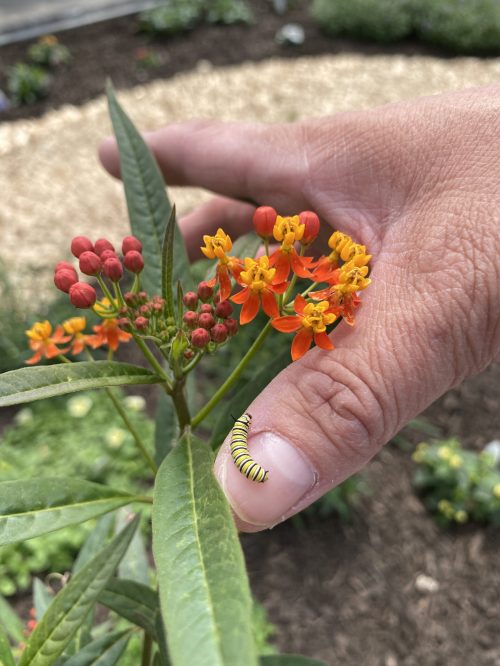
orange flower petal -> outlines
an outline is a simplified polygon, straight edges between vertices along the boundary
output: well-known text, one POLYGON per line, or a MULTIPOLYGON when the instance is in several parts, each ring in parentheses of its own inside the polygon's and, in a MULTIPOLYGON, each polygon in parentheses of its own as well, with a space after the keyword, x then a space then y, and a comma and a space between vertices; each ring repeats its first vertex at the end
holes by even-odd
POLYGON ((334 346, 330 339, 326 333, 327 332, 314 333, 314 341, 317 346, 325 350, 333 350, 334 346))
POLYGON ((274 267, 276 268, 276 272, 273 281, 277 284, 284 282, 287 280, 290 270, 290 262, 288 253, 284 253, 279 249, 271 256, 274 257, 274 267))
POLYGON ((291 352, 292 360, 295 361, 302 357, 308 350, 312 342, 313 336, 312 332, 307 329, 301 329, 295 336, 293 340, 291 348, 291 352))
POLYGON ((309 270, 305 267, 301 257, 297 253, 295 249, 293 249, 290 255, 290 264, 292 269, 294 273, 300 277, 305 278, 311 278, 312 276, 309 270))
POLYGON ((294 307, 295 311, 299 314, 303 314, 306 304, 307 306, 307 302, 305 299, 301 294, 297 294, 294 301, 294 307))
POLYGON ((257 314, 259 309, 260 301, 258 295, 251 292, 248 298, 243 305, 242 309, 240 313, 240 324, 242 325, 246 324, 250 322, 255 318, 257 314))
POLYGON ((37 363, 41 360, 42 356, 42 355, 40 351, 37 351, 31 358, 25 361, 25 363, 29 365, 33 365, 37 363))
POLYGON ((270 290, 264 289, 261 293, 261 300, 263 309, 266 314, 271 318, 279 316, 279 311, 275 296, 270 290))
POLYGON ((230 279, 226 268, 223 270, 218 270, 218 274, 220 290, 220 300, 227 300, 231 293, 232 288, 230 279))
POLYGON ((245 302, 249 297, 250 293, 251 293, 249 288, 248 287, 244 287, 243 289, 232 296, 230 300, 238 304, 241 304, 245 302))
POLYGON ((301 322, 301 318, 295 315, 288 316, 284 316, 275 318, 271 321, 271 325, 277 330, 281 332, 288 333, 293 332, 297 330, 302 326, 301 322))
POLYGON ((279 294, 283 294, 286 290, 289 284, 288 282, 281 282, 283 283, 269 285, 269 289, 270 289, 275 293, 279 294))

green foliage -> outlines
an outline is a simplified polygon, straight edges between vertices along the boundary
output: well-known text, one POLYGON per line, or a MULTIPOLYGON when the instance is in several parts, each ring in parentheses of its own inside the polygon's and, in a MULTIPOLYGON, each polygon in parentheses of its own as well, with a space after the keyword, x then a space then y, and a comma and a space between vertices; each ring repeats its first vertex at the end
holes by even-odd
POLYGON ((253 636, 257 652, 261 655, 274 655, 278 652, 276 647, 271 642, 272 638, 276 633, 276 626, 270 622, 265 608, 259 603, 254 600, 252 611, 253 636))
POLYGON ((257 661, 251 627, 251 600, 242 552, 229 506, 212 472, 213 458, 209 448, 187 432, 176 447, 163 461, 156 479, 153 512, 153 551, 157 568, 162 615, 166 630, 170 656, 176 666, 195 666, 205 664, 256 666, 257 661), (197 619, 193 624, 193 612, 197 619))
POLYGON ((419 0, 419 6, 415 21, 415 28, 418 35, 424 40, 450 49, 459 53, 495 51, 500 50, 500 3, 496 0, 424 0, 419 0))
POLYGON ((412 457, 419 464, 412 481, 419 492, 426 507, 434 516, 438 523, 445 526, 451 523, 463 523, 469 520, 486 523, 500 524, 500 472, 496 469, 493 456, 485 452, 480 453, 464 450, 458 440, 450 439, 429 444, 421 442, 412 457))
POLYGON ((142 30, 151 34, 164 35, 172 35, 190 30, 202 22, 213 23, 232 24, 240 22, 249 24, 253 22, 253 16, 248 3, 244 0, 167 0, 164 4, 154 9, 143 12, 140 16, 140 25, 142 30))
POLYGON ((52 68, 68 63, 70 59, 70 54, 68 49, 63 45, 59 43, 56 37, 50 35, 42 37, 28 49, 28 58, 34 63, 43 67, 52 68))
POLYGON ((50 82, 50 77, 43 69, 37 66, 23 63, 17 63, 8 69, 7 76, 7 87, 11 101, 16 105, 24 105, 31 104, 41 99, 47 95, 50 82))
MULTIPOLYGON (((137 458, 137 451, 132 437, 115 411, 111 402, 104 394, 93 392, 67 398, 61 398, 38 402, 19 411, 16 417, 16 424, 3 433, 0 443, 0 481, 39 478, 49 476, 63 477, 68 474, 95 482, 126 489, 133 493, 142 492, 149 479, 148 472, 137 458)), ((30 574, 47 571, 63 572, 67 570, 89 531, 89 526, 75 525, 64 530, 15 545, 2 547, 0 563, 0 593, 8 595, 29 586, 30 574)), ((142 405, 139 396, 124 397, 128 415, 133 424, 141 433, 146 443, 152 445, 154 427, 152 422, 140 409, 142 405)))
POLYGON ((370 495, 370 490, 368 485, 361 475, 354 475, 345 480, 345 481, 328 492, 311 505, 292 518, 294 525, 301 529, 304 525, 305 520, 316 517, 320 519, 326 519, 335 514, 339 516, 343 522, 349 522, 351 518, 352 510, 358 506, 364 497, 370 495))
POLYGON ((498 51, 500 47, 500 3, 495 0, 313 0, 312 14, 324 31, 332 35, 344 35, 354 38, 360 38, 383 42, 396 41, 414 34, 424 40, 460 53, 498 51))
POLYGON ((332 35, 344 35, 383 42, 397 41, 407 36, 412 30, 411 6, 409 0, 314 0, 312 10, 314 17, 325 31, 332 35))

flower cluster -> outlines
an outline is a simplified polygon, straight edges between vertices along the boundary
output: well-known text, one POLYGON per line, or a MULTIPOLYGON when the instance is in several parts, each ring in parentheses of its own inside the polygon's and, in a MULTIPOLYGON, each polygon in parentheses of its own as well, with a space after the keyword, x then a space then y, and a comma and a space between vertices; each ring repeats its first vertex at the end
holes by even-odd
MULTIPOLYGON (((181 292, 174 313, 162 296, 149 294, 141 289, 141 273, 144 267, 141 242, 131 235, 123 238, 120 257, 110 241, 102 237, 94 243, 86 236, 76 236, 71 243, 71 252, 78 260, 80 272, 94 279, 97 284, 81 281, 72 263, 60 261, 55 268, 54 284, 68 295, 73 305, 81 309, 91 309, 101 320, 90 333, 85 332, 85 317, 74 317, 53 328, 49 321, 38 322, 27 332, 30 347, 35 353, 26 363, 33 364, 44 358, 64 357, 68 353, 78 355, 87 348, 94 349, 106 345, 111 352, 116 351, 120 343, 135 338, 138 344, 146 340, 155 345, 178 375, 186 371, 206 352, 211 353, 237 333, 238 323, 233 316, 233 303, 240 305, 239 324, 245 325, 253 321, 261 308, 268 317, 273 328, 284 333, 295 333, 291 348, 292 360, 300 359, 313 343, 324 350, 334 349, 328 334, 342 319, 353 326, 354 313, 360 302, 359 292, 369 286, 368 267, 370 257, 365 247, 356 243, 346 234, 336 231, 328 239, 329 253, 316 259, 308 250, 319 234, 320 220, 314 212, 306 211, 294 216, 280 216, 268 205, 256 209, 253 218, 254 229, 264 243, 264 252, 256 257, 234 257, 232 239, 220 227, 214 235, 203 235, 204 246, 200 248, 206 258, 216 261, 213 276, 197 285, 196 291, 181 292), (133 283, 129 291, 122 293, 121 285, 127 269, 133 275, 133 283), (97 286, 103 293, 98 299, 97 286)), ((146 356, 149 348, 142 346, 146 356)))
POLYGON ((333 345, 327 334, 327 327, 334 325, 344 318, 349 325, 354 325, 354 312, 360 303, 359 293, 370 284, 368 263, 371 257, 364 246, 357 244, 346 234, 336 231, 329 238, 330 253, 317 259, 306 254, 306 250, 317 237, 320 229, 319 217, 313 211, 305 211, 293 216, 280 216, 268 205, 256 209, 253 220, 255 230, 265 243, 265 254, 257 258, 240 258, 231 256, 232 242, 229 236, 220 228, 214 236, 204 235, 205 246, 200 249, 207 258, 217 260, 215 275, 209 285, 219 287, 219 298, 241 304, 240 325, 253 321, 261 307, 276 330, 286 333, 295 332, 292 348, 292 359, 296 360, 305 354, 313 342, 323 349, 333 349, 333 345), (297 278, 309 280, 313 283, 296 295, 293 301, 294 314, 289 313, 293 291, 297 278), (231 278, 242 288, 233 295, 231 278), (274 251, 269 252, 269 241, 279 243, 274 251), (323 282, 324 288, 314 291, 323 282))

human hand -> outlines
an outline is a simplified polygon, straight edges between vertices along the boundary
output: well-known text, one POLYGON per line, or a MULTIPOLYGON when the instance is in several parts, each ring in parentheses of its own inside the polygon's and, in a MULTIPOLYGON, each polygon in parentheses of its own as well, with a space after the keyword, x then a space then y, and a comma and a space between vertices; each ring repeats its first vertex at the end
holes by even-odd
MULTIPOLYGON (((233 507, 240 529, 255 531, 269 527, 298 512, 362 467, 398 430, 443 393, 500 358, 500 215, 500 85, 384 106, 370 111, 346 113, 325 119, 271 126, 203 121, 171 125, 146 137, 169 184, 201 186, 221 195, 180 220, 190 254, 199 258, 200 237, 221 226, 234 237, 250 229, 253 206, 240 200, 273 206, 282 215, 313 209, 320 216, 328 236, 332 227, 347 233, 372 254, 372 283, 365 294, 354 330, 342 324, 334 331, 335 351, 312 350, 277 376, 247 409, 253 416, 250 440, 253 457, 271 473, 266 484, 256 484, 242 477, 230 458, 228 441, 221 447, 214 470, 233 507)), ((112 174, 119 175, 116 147, 110 139, 100 146, 101 161, 112 174)))

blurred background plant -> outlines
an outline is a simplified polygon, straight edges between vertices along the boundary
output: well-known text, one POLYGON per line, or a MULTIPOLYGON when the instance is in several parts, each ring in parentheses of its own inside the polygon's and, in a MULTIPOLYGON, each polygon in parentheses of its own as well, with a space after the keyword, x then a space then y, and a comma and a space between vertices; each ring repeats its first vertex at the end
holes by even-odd
POLYGON ((167 0, 164 4, 158 7, 141 13, 139 19, 141 29, 145 32, 156 35, 171 35, 187 31, 204 22, 211 23, 232 24, 242 22, 250 25, 253 21, 253 15, 249 5, 245 0, 167 0))
POLYGON ((39 38, 39 40, 28 49, 28 58, 34 63, 43 67, 50 68, 54 68, 60 65, 68 63, 70 59, 70 54, 68 49, 58 41, 57 37, 53 35, 46 35, 39 38))
POLYGON ((461 53, 498 51, 500 47, 500 3, 496 0, 415 0, 312 0, 312 15, 324 31, 333 36, 344 36, 371 40, 379 42, 393 42, 415 35, 424 41, 461 53))
POLYGON ((10 101, 15 105, 20 105, 31 104, 41 99, 47 95, 50 82, 50 77, 45 70, 38 66, 24 63, 17 63, 8 69, 7 80, 7 87, 10 101))
POLYGON ((447 526, 453 523, 464 523, 470 520, 485 523, 500 524, 500 473, 493 454, 486 450, 479 453, 463 449, 459 440, 453 438, 446 440, 440 440, 430 444, 423 442, 419 444, 412 457, 418 466, 413 478, 414 485, 421 497, 424 504, 440 525, 447 526))

